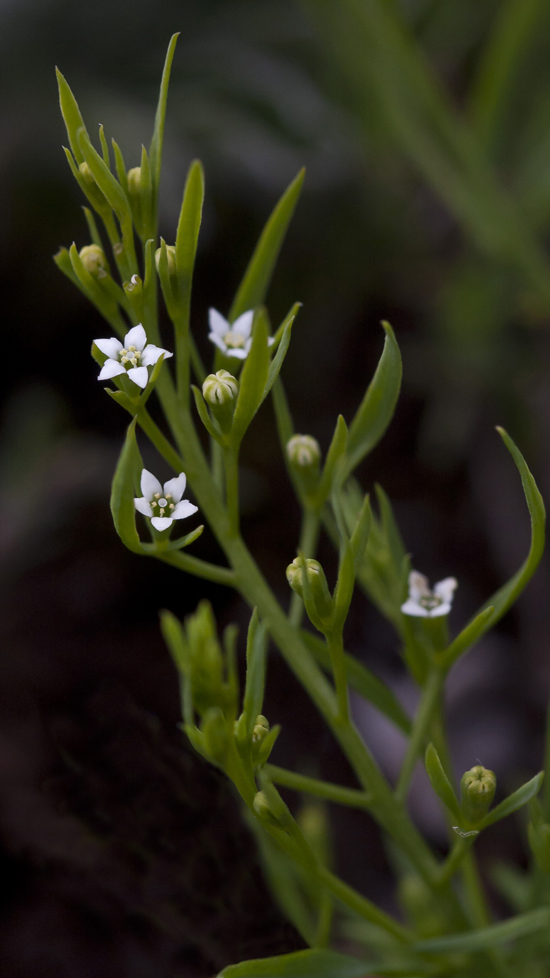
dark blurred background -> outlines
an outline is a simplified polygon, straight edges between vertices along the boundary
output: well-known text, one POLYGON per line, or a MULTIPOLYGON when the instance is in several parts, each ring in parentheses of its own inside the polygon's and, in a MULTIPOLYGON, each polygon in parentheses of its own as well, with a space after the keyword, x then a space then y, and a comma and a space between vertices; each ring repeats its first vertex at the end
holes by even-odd
MULTIPOLYGON (((61 68, 77 96, 90 132, 100 121, 122 146, 128 166, 138 165, 140 144, 149 142, 164 53, 171 33, 180 30, 167 117, 161 232, 173 241, 187 164, 198 155, 206 167, 207 194, 193 305, 193 329, 205 357, 207 306, 226 312, 258 234, 277 197, 304 163, 306 185, 271 288, 269 307, 276 322, 296 299, 303 301, 284 375, 297 429, 315 435, 326 449, 339 410, 350 420, 382 348, 381 317, 393 322, 404 356, 404 391, 391 430, 360 472, 365 489, 378 480, 390 495, 415 566, 435 580, 452 573, 460 580, 452 621, 456 627, 521 563, 528 546, 528 521, 517 474, 493 427, 503 423, 521 446, 546 496, 550 485, 550 283, 546 255, 550 208, 550 8, 539 0, 310 0, 131 0, 0 0, 0 265, 3 331, 0 473, 1 674, 0 747, 2 878, 0 974, 16 978, 138 978, 211 975, 231 961, 299 948, 302 940, 277 910, 261 878, 256 851, 228 785, 188 748, 180 732, 176 676, 158 631, 157 611, 166 606, 183 617, 209 596, 220 622, 246 626, 247 612, 231 594, 124 551, 111 525, 107 493, 126 421, 98 384, 89 342, 106 331, 98 315, 57 271, 50 258, 60 244, 88 244, 80 197, 60 148, 66 140, 57 102, 53 65, 61 68)), ((452 745, 458 774, 479 760, 496 771, 503 791, 540 768, 545 704, 549 692, 550 570, 546 560, 513 613, 453 672, 448 698, 452 745)), ((272 412, 266 407, 249 434, 242 464, 246 537, 282 601, 287 600, 284 570, 295 550, 300 517, 278 455, 272 412)), ((267 716, 284 727, 273 760, 352 785, 339 753, 279 657, 271 656, 267 716)), ((365 815, 332 811, 337 867, 352 884, 395 910, 388 865, 376 828, 365 815)), ((411 710, 417 697, 401 666, 395 636, 361 596, 348 627, 348 647, 389 682, 411 710)), ((395 778, 404 744, 373 710, 356 703, 356 719, 388 775, 395 778)), ((482 839, 482 864, 489 887, 496 860, 527 861, 517 823, 507 820, 482 839)), ((424 782, 418 778, 410 807, 434 844, 444 846, 443 826, 424 782)), ((213 540, 206 533, 193 552, 217 560, 213 540)), ((491 889, 497 913, 508 908, 491 889)), ((334 568, 324 543, 320 556, 334 568)))

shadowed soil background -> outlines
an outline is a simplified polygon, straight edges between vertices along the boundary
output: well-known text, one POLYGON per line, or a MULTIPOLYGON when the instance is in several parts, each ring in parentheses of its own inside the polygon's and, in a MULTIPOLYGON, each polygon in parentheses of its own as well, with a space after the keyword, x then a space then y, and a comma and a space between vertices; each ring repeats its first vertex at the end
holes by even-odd
MULTIPOLYGON (((298 300, 303 301, 284 375, 297 430, 315 435, 326 452, 338 411, 350 420, 382 351, 381 317, 391 320, 404 356, 404 390, 391 430, 359 472, 366 490, 379 480, 392 500, 413 565, 436 580, 453 573, 460 581, 451 622, 455 629, 516 569, 527 551, 529 526, 517 473, 492 427, 503 423, 521 447, 546 497, 550 483, 549 314, 509 264, 477 251, 448 210, 391 140, 374 108, 367 119, 302 6, 273 0, 91 4, 3 0, 0 4, 0 170, 0 273, 3 333, 3 424, 0 447, 0 834, 2 867, 0 974, 15 978, 189 978, 211 976, 231 961, 297 949, 303 942, 276 908, 261 877, 255 846, 226 780, 192 751, 179 731, 178 679, 158 631, 158 608, 188 615, 205 595, 211 600, 221 627, 235 620, 245 632, 248 612, 232 593, 125 552, 112 527, 107 498, 126 420, 98 383, 89 350, 93 337, 109 335, 99 316, 57 271, 50 258, 60 244, 88 244, 80 197, 60 149, 66 137, 58 110, 53 65, 57 63, 76 93, 91 134, 97 121, 121 143, 129 167, 138 164, 140 143, 149 141, 164 52, 171 32, 181 30, 167 117, 161 232, 173 241, 187 164, 197 155, 206 165, 207 194, 192 313, 193 333, 206 360, 206 315, 210 304, 226 313, 258 234, 275 201, 302 164, 309 166, 306 184, 268 297, 274 323, 298 300)), ((479 760, 497 773, 501 795, 540 769, 544 714, 550 683, 549 565, 546 560, 515 610, 452 674, 448 696, 450 735, 458 774, 479 760)), ((243 451, 242 483, 245 537, 282 602, 289 601, 284 569, 295 553, 300 517, 278 453, 272 409, 266 405, 250 430, 243 451)), ((496 163, 512 186, 535 185, 538 229, 547 236, 550 213, 550 147, 549 16, 542 19, 501 132, 496 163)), ((266 716, 283 727, 273 762, 353 785, 351 771, 276 652, 270 655, 266 716)), ((459 106, 498 5, 444 1, 407 7, 411 25, 459 106)), ((331 809, 336 864, 345 879, 389 910, 397 909, 379 831, 365 814, 331 809)), ((402 667, 394 635, 360 594, 346 630, 347 648, 388 681, 411 711, 417 695, 402 667)), ((403 740, 371 708, 354 700, 355 718, 387 775, 396 778, 403 740)), ((489 885, 497 860, 527 861, 516 823, 509 818, 481 838, 481 863, 489 885)), ((444 827, 429 788, 419 774, 410 799, 414 818, 436 846, 445 846, 444 827)), ((192 551, 209 561, 221 558, 207 531, 192 551)), ((332 581, 335 560, 323 542, 319 554, 332 581)), ((145 464, 162 478, 166 469, 145 451, 145 464)), ((510 909, 490 890, 496 911, 510 909)))

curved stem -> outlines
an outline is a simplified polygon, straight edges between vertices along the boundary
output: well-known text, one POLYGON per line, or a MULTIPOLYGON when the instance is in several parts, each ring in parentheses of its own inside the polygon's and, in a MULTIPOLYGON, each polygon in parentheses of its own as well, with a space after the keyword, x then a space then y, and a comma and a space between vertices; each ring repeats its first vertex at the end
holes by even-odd
POLYGON ((437 667, 433 667, 428 677, 422 692, 421 701, 414 719, 412 730, 399 776, 395 793, 396 800, 403 803, 406 798, 412 776, 437 707, 444 680, 444 672, 437 667))

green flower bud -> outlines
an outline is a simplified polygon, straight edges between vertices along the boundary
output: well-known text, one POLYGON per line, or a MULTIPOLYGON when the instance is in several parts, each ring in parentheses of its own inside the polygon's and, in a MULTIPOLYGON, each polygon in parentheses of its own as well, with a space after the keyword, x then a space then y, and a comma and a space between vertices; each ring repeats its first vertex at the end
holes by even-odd
POLYGON ((462 812, 467 822, 475 824, 487 813, 493 800, 496 788, 496 777, 494 773, 479 764, 465 773, 461 778, 462 812))
POLYGON ((128 190, 130 197, 139 197, 141 190, 141 166, 130 168, 127 173, 128 190))
POLYGON ((305 560, 307 575, 313 603, 313 607, 304 595, 303 584, 303 574, 301 562, 298 557, 287 568, 286 574, 288 582, 293 590, 303 599, 309 616, 312 622, 319 630, 324 631, 324 627, 330 624, 333 614, 333 602, 322 566, 318 561, 310 558, 305 560))
POLYGON ((290 462, 301 469, 310 468, 319 468, 321 453, 320 447, 316 439, 308 435, 302 435, 296 434, 288 442, 286 446, 287 454, 290 462))
MULTIPOLYGON (((174 245, 166 245, 167 261, 169 276, 176 276, 176 250, 174 245)), ((158 273, 159 271, 162 248, 157 248, 155 254, 155 262, 158 273)))
POLYGON ((96 182, 88 163, 84 160, 79 166, 79 170, 81 175, 87 184, 91 186, 97 186, 96 182))
POLYGON ((201 731, 204 737, 204 744, 206 751, 211 759, 216 763, 223 767, 229 746, 229 732, 222 712, 219 707, 211 707, 206 713, 201 724, 201 731))
POLYGON ((258 791, 254 798, 253 806, 256 813, 260 820, 276 827, 281 827, 279 821, 275 816, 270 807, 268 799, 264 791, 258 791))
POLYGON ((269 723, 265 716, 259 714, 256 719, 252 734, 252 743, 259 745, 265 738, 269 731, 269 723))
POLYGON ((95 244, 91 244, 83 247, 79 252, 79 256, 84 266, 89 273, 96 278, 104 278, 109 269, 105 253, 101 247, 95 244))
POLYGON ((270 824, 285 828, 289 826, 293 823, 293 818, 287 806, 277 790, 269 780, 265 779, 263 789, 256 794, 253 803, 256 813, 262 821, 266 821, 270 824))
POLYGON ((80 173, 86 186, 86 193, 91 203, 100 214, 111 210, 110 206, 107 201, 103 193, 100 189, 87 162, 83 161, 79 166, 80 173))
POLYGON ((235 409, 239 385, 235 377, 223 368, 215 374, 208 375, 203 384, 202 390, 204 398, 209 405, 224 434, 228 434, 231 428, 233 415, 235 409))

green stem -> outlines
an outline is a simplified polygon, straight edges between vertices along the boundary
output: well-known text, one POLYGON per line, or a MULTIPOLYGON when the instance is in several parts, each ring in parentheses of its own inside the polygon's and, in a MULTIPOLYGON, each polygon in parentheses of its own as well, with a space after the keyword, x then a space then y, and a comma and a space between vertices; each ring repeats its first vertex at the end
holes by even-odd
POLYGON ((544 774, 543 789, 541 799, 543 818, 544 822, 550 822, 550 702, 547 709, 546 724, 545 749, 544 754, 544 774))
POLYGON ((180 551, 161 551, 153 555, 162 561, 201 578, 232 587, 237 587, 234 573, 231 569, 218 566, 202 560, 191 555, 183 553, 180 551))
POLYGON ((240 519, 239 512, 239 482, 238 459, 238 453, 229 447, 224 453, 225 470, 226 480, 226 503, 229 517, 230 531, 232 536, 238 536, 240 519))
POLYGON ((325 867, 319 866, 317 873, 320 880, 332 894, 365 919, 389 932, 401 942, 410 943, 413 938, 411 932, 399 924, 391 917, 382 911, 369 900, 360 894, 325 867))
POLYGON ((439 880, 442 885, 450 881, 460 866, 464 857, 471 847, 476 837, 463 838, 459 836, 441 867, 439 880))
MULTIPOLYGON (((302 513, 302 521, 299 546, 298 549, 303 554, 305 558, 313 558, 315 555, 319 535, 320 523, 319 511, 305 508, 302 513)), ((290 605, 289 618, 292 624, 296 627, 300 627, 302 619, 304 606, 301 597, 293 591, 290 605)))
POLYGON ((338 715, 341 722, 348 722, 349 718, 349 703, 345 657, 342 633, 338 632, 337 634, 331 633, 327 634, 327 644, 331 660, 333 674, 335 683, 338 706, 338 715))
POLYGON ((395 793, 396 800, 402 803, 405 801, 415 767, 425 741, 437 707, 444 680, 444 673, 438 667, 433 667, 428 677, 422 693, 420 704, 414 719, 413 726, 400 772, 395 793))
POLYGON ((371 798, 365 792, 355 789, 349 789, 307 776, 295 773, 274 765, 266 764, 264 769, 273 782, 297 791, 304 792, 340 804, 358 808, 368 808, 371 798))

